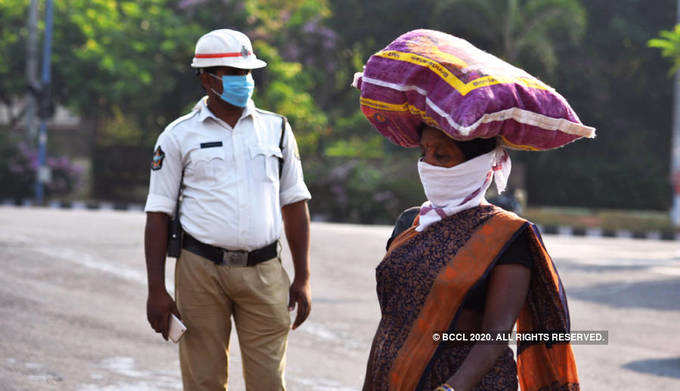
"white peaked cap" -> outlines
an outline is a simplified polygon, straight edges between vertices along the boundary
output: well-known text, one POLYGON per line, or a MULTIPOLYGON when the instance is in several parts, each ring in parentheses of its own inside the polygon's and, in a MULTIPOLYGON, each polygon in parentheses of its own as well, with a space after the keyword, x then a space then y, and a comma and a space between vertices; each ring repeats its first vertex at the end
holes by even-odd
POLYGON ((253 51, 250 39, 244 33, 229 29, 218 29, 210 32, 202 36, 198 41, 195 48, 195 55, 191 64, 192 68, 201 68, 219 66, 225 66, 243 69, 252 69, 261 68, 267 66, 266 62, 257 59, 253 51))

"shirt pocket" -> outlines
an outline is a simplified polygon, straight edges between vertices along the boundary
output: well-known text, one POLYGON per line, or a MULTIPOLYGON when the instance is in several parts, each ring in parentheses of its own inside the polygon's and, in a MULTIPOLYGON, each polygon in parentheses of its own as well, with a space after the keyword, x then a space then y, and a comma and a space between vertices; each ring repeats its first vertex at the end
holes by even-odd
POLYGON ((279 160, 283 157, 281 149, 277 146, 257 144, 250 147, 250 153, 254 169, 253 176, 256 180, 271 182, 275 182, 278 181, 279 175, 279 160))
POLYGON ((192 175, 198 182, 211 187, 216 185, 221 182, 221 178, 225 175, 225 163, 226 165, 224 148, 203 148, 192 151, 190 155, 190 163, 188 168, 192 175))

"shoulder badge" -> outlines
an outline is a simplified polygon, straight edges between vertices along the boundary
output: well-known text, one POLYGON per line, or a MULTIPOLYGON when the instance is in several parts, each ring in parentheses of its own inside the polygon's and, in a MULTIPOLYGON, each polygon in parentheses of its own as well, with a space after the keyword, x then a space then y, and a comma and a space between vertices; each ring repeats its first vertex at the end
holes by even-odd
POLYGON ((159 145, 157 149, 154 151, 153 158, 151 164, 151 170, 155 170, 153 171, 159 170, 162 168, 163 160, 164 160, 165 154, 160 145, 159 145))

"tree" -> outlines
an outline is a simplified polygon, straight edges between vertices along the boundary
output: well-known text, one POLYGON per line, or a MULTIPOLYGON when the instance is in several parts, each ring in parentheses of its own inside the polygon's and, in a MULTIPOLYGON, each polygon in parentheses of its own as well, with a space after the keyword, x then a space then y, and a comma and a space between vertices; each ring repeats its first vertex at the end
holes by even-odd
POLYGON ((185 21, 202 27, 205 32, 219 28, 232 28, 243 32, 251 38, 256 54, 269 64, 266 68, 253 72, 256 81, 255 102, 260 107, 286 115, 291 122, 303 155, 310 158, 319 158, 319 136, 327 131, 327 116, 317 104, 313 92, 318 88, 302 62, 303 57, 282 55, 297 49, 298 43, 311 41, 310 36, 315 34, 305 26, 316 23, 328 13, 325 0, 257 0, 235 1, 213 0, 195 0, 183 2, 182 12, 185 21))
MULTIPOLYGON (((280 0, 235 2, 231 1, 185 1, 180 3, 168 0, 65 0, 55 2, 55 27, 53 49, 54 98, 60 103, 66 105, 84 117, 99 119, 99 124, 113 129, 113 142, 127 142, 135 145, 152 143, 159 131, 172 120, 192 107, 202 92, 189 65, 197 39, 212 28, 232 27, 246 32, 271 66, 259 75, 263 93, 255 99, 274 110, 285 109, 294 121, 299 118, 301 129, 309 124, 309 134, 324 126, 324 114, 315 109, 313 100, 307 91, 312 85, 305 79, 300 65, 282 60, 273 37, 277 37, 290 25, 297 28, 322 10, 321 2, 305 0, 285 1, 280 0), (270 82, 274 87, 270 90, 266 88, 270 82)), ((15 77, 24 73, 26 32, 25 23, 29 0, 7 0, 1 2, 0 51, 4 60, 0 64, 0 101, 6 103, 26 93, 24 78, 15 77)))
MULTIPOLYGON (((532 204, 665 209, 669 204, 668 170, 671 88, 667 74, 668 64, 648 42, 658 34, 659 26, 673 27, 675 0, 586 0, 378 0, 371 2, 356 0, 91 0, 63 0, 56 3, 53 77, 56 100, 85 116, 99 119, 99 135, 111 144, 149 145, 168 122, 190 109, 203 94, 189 65, 197 38, 211 29, 229 27, 243 31, 252 38, 257 54, 270 64, 264 70, 255 72, 257 105, 289 116, 299 141, 307 180, 314 195, 312 209, 337 219, 369 222, 388 221, 402 209, 422 200, 413 151, 393 146, 374 130, 359 111, 358 91, 348 85, 370 56, 401 34, 417 28, 431 28, 462 37, 545 80, 567 98, 584 123, 599 128, 596 140, 577 142, 555 152, 517 154, 529 165, 528 185, 532 204), (557 177, 563 185, 552 186, 557 177)), ((1 0, 0 9, 0 101, 7 102, 25 95, 24 64, 28 0, 1 0)), ((675 54, 676 33, 658 38, 675 54)))
POLYGON ((530 171, 528 178, 533 202, 543 205, 569 205, 587 207, 625 208, 668 210, 671 193, 668 178, 670 146, 672 83, 667 73, 668 66, 665 60, 659 56, 656 49, 648 47, 648 41, 656 35, 660 26, 673 26, 675 21, 674 0, 647 1, 643 0, 620 0, 613 6, 612 0, 590 0, 583 3, 588 17, 586 36, 578 45, 561 45, 557 47, 559 65, 556 69, 554 87, 568 99, 583 122, 597 128, 597 138, 572 144, 558 151, 527 155, 530 171), (545 186, 558 177, 562 186, 545 186))
MULTIPOLYGON (((16 100, 26 92, 26 82, 23 76, 25 68, 27 30, 26 25, 28 5, 29 0, 5 0, 0 3, 0 17, 2 21, 0 25, 0 60, 0 104, 11 107, 16 100)), ((10 129, 17 125, 23 113, 10 112, 9 125, 10 129)))
MULTIPOLYGON (((259 56, 269 63, 268 67, 255 73, 257 85, 254 98, 258 106, 285 114, 293 125, 303 153, 316 152, 318 135, 325 131, 326 117, 316 105, 310 91, 314 86, 300 64, 283 58, 279 53, 279 47, 286 37, 305 37, 304 26, 324 13, 324 2, 308 0, 191 1, 151 0, 65 0, 55 2, 55 21, 52 68, 54 100, 95 123, 97 156, 109 154, 105 148, 126 148, 132 160, 144 162, 141 152, 149 148, 166 125, 192 108, 203 93, 190 65, 197 39, 212 29, 229 27, 240 30, 249 35, 259 56)), ((26 17, 30 0, 5 0, 0 3, 0 56, 0 102, 9 105, 24 95, 27 90, 23 76, 25 67, 26 17)), ((116 158, 105 164, 100 157, 94 160, 94 184, 112 182, 103 173, 129 178, 127 187, 142 187, 148 174, 145 164, 134 164, 138 169, 131 173, 122 173, 114 165, 116 158)))
POLYGON ((585 32, 586 22, 586 12, 578 0, 446 0, 437 4, 434 12, 441 28, 450 29, 474 40, 475 44, 486 48, 496 55, 513 64, 533 65, 533 69, 552 74, 558 62, 555 47, 564 41, 577 42, 585 32), (458 23, 446 23, 454 18, 458 23))

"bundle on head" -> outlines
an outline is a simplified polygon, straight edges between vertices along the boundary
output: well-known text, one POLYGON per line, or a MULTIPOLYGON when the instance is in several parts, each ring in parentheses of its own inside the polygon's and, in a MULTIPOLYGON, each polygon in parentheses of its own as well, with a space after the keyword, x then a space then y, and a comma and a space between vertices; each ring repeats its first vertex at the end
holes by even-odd
POLYGON ((582 137, 595 137, 595 129, 582 124, 565 99, 552 88, 524 71, 515 67, 459 38, 434 30, 414 30, 399 37, 368 60, 363 73, 356 76, 354 85, 361 90, 360 102, 362 111, 378 131, 393 142, 406 147, 418 146, 418 130, 422 122, 440 129, 454 139, 462 141, 483 138, 497 138, 504 147, 523 150, 546 150, 560 147, 582 137))

